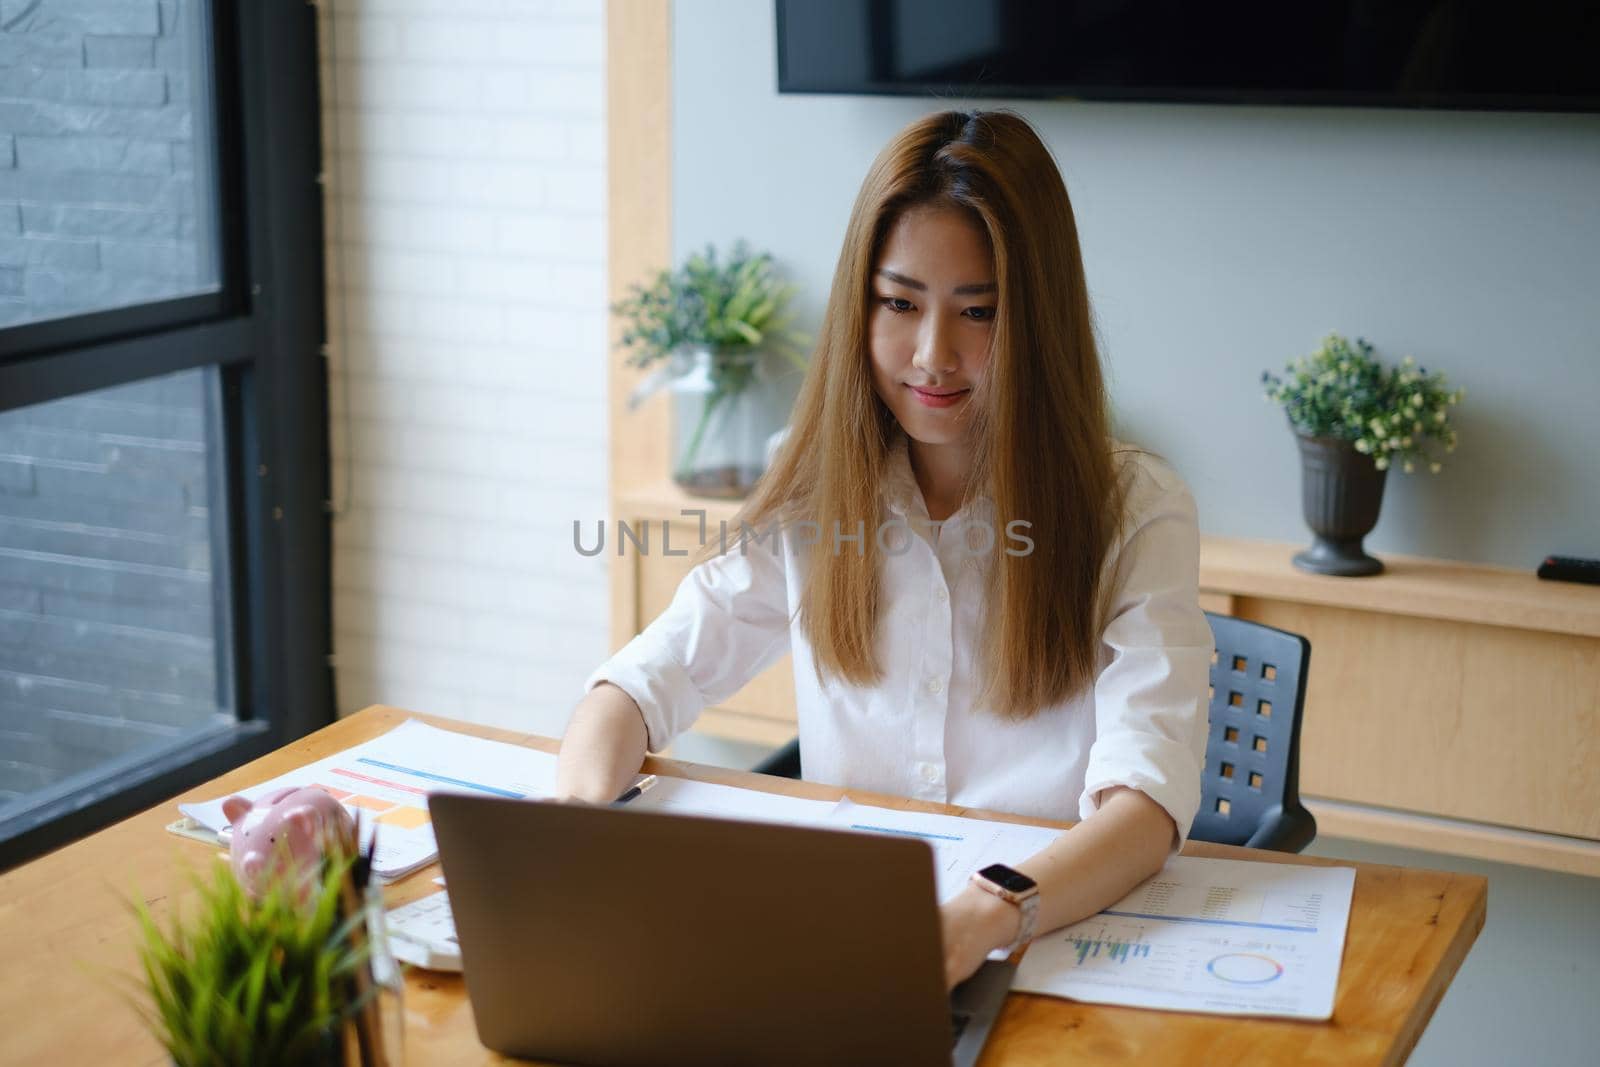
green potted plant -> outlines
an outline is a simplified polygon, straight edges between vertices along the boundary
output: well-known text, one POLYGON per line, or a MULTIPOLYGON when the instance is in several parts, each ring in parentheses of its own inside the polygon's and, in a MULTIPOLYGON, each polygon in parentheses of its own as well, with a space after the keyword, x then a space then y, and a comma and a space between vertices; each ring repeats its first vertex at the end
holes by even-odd
POLYGON ((1364 552, 1361 541, 1376 525, 1388 469, 1397 465, 1407 474, 1423 466, 1435 473, 1442 468, 1437 453, 1454 451, 1456 440, 1447 409, 1461 400, 1465 390, 1449 390, 1443 374, 1417 366, 1409 355, 1395 367, 1385 367, 1373 356, 1373 346, 1359 337, 1354 344, 1335 332, 1326 337, 1316 352, 1288 363, 1283 378, 1268 371, 1261 374, 1266 399, 1282 405, 1298 441, 1302 462, 1302 500, 1304 515, 1314 537, 1312 545, 1294 557, 1295 566, 1314 573, 1359 577, 1381 572, 1383 563, 1364 552))
POLYGON ((283 1064, 331 1065, 396 1063, 400 1053, 399 1011, 381 999, 394 996, 400 980, 380 938, 368 938, 374 902, 358 883, 361 859, 352 855, 326 860, 321 875, 310 883, 289 877, 275 879, 257 898, 250 895, 223 863, 217 863, 211 880, 196 879, 197 911, 187 921, 176 914, 164 931, 140 900, 131 906, 139 923, 138 953, 143 977, 142 993, 134 1005, 179 1067, 236 1067, 283 1064))
POLYGON ((626 325, 620 345, 629 352, 628 366, 656 368, 629 399, 632 407, 663 386, 673 395, 673 441, 671 467, 675 481, 690 493, 718 498, 745 495, 763 471, 765 441, 782 420, 765 407, 766 357, 782 357, 803 370, 806 361, 799 348, 809 339, 789 329, 786 310, 796 288, 777 279, 770 253, 755 253, 741 239, 724 262, 713 245, 695 253, 675 270, 662 270, 648 286, 634 285, 628 297, 611 307, 626 325))

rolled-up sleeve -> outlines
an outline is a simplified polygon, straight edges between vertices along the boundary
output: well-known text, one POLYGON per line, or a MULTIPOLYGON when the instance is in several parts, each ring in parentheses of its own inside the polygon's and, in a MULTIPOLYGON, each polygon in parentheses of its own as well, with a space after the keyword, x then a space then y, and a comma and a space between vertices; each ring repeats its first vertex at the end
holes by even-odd
POLYGON ((1085 819, 1095 811, 1099 792, 1119 785, 1141 790, 1170 814, 1177 828, 1173 851, 1185 842, 1199 805, 1206 738, 1208 677, 1213 638, 1198 601, 1199 529, 1193 497, 1177 475, 1150 457, 1142 456, 1128 496, 1126 533, 1113 574, 1118 584, 1102 639, 1111 656, 1094 685, 1096 736, 1091 747, 1079 809, 1085 819))
POLYGON ((679 585, 670 604, 654 621, 590 674, 583 685, 585 693, 604 680, 618 686, 637 702, 647 727, 649 750, 658 752, 694 723, 705 706, 726 700, 790 649, 790 614, 783 551, 770 542, 750 545, 743 552, 736 546, 695 566, 679 585))

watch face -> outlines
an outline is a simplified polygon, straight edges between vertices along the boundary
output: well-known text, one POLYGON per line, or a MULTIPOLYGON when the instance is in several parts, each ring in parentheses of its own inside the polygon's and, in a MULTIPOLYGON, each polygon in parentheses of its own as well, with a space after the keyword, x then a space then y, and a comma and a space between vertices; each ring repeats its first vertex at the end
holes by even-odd
POLYGON ((1036 885, 1035 881, 1027 876, 1003 864, 993 864, 979 871, 979 875, 996 884, 1009 892, 1020 893, 1033 889, 1036 885))

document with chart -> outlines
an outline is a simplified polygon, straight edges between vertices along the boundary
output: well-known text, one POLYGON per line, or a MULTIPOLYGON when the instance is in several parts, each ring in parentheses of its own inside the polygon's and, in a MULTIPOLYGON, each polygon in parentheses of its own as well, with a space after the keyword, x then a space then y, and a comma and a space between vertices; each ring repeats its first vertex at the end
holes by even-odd
POLYGON ((1353 891, 1355 869, 1175 856, 1154 876, 1110 908, 1093 917, 1037 938, 1023 957, 1013 989, 1059 996, 1088 1002, 1210 1013, 1327 1019, 1331 1017, 1353 891))
POLYGON ((806 799, 679 778, 662 777, 652 789, 630 803, 630 810, 815 826, 825 823, 835 806, 835 802, 806 799))
MULTIPOLYGON (((324 759, 238 792, 251 801, 283 787, 317 785, 333 795, 370 830, 377 827, 377 846, 373 869, 381 878, 392 881, 438 857, 426 800, 429 793, 445 791, 521 799, 547 797, 554 793, 556 757, 547 753, 441 729, 410 719, 385 734, 324 759)), ((228 824, 220 798, 206 803, 178 805, 185 815, 210 831, 222 831, 228 824)))
POLYGON ((942 903, 959 894, 975 871, 994 863, 1018 864, 1051 844, 1064 831, 1045 827, 860 805, 846 798, 839 801, 829 816, 828 824, 836 828, 924 840, 933 849, 937 897, 942 903))

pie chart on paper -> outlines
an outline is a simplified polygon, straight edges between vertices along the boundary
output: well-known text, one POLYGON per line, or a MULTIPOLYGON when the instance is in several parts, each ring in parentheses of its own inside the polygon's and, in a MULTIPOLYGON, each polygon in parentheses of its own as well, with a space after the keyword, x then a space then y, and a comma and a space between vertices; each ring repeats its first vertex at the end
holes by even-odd
POLYGON ((1272 958, 1258 953, 1227 953, 1213 958, 1207 965, 1207 971, 1220 980, 1234 984, 1259 985, 1273 981, 1284 973, 1284 965, 1272 958))

